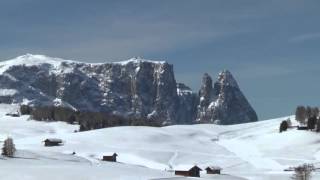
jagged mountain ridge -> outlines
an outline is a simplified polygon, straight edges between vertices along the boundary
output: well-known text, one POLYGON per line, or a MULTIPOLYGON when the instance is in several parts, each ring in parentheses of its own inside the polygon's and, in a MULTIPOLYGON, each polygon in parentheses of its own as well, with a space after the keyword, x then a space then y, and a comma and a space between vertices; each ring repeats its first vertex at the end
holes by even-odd
POLYGON ((232 75, 228 70, 224 70, 219 74, 218 79, 213 85, 212 78, 207 74, 204 75, 201 88, 199 92, 200 100, 197 110, 197 117, 196 121, 202 123, 232 124, 236 123, 243 123, 255 121, 258 119, 256 113, 247 100, 241 91, 236 81, 232 75))
MULTIPOLYGON (((162 125, 175 124, 184 124, 213 122, 199 116, 201 107, 205 108, 209 104, 202 105, 198 105, 200 101, 199 95, 193 93, 191 89, 184 85, 176 82, 172 65, 162 61, 152 61, 139 58, 133 58, 127 61, 107 63, 98 63, 92 64, 66 60, 39 55, 34 55, 28 54, 8 61, 0 62, 0 101, 3 103, 10 103, 27 104, 33 106, 61 106, 84 112, 101 112, 126 117, 145 118, 151 121, 159 121, 162 125)), ((256 121, 255 116, 248 121, 256 121)), ((239 122, 247 122, 248 118, 243 121, 239 120, 239 122)), ((224 106, 228 107, 229 105, 225 103, 224 106)), ((245 117, 241 114, 240 119, 245 117)), ((231 115, 227 114, 224 116, 228 117, 231 115)))

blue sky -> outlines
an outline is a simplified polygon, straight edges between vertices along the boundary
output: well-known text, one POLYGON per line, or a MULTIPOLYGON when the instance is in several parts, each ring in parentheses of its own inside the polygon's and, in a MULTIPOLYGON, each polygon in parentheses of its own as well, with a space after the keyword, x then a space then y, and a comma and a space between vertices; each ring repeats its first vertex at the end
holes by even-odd
POLYGON ((149 59, 166 60, 174 65, 177 81, 184 82, 198 92, 203 73, 208 72, 215 78, 221 69, 229 69, 234 75, 244 93, 262 119, 292 114, 296 106, 300 104, 319 105, 320 86, 318 82, 320 75, 320 25, 319 21, 320 13, 320 0, 270 0, 266 1, 258 0, 152 0, 139 1, 125 0, 120 1, 94 0, 1 0, 0 5, 0 58, 4 60, 28 53, 41 54, 89 62, 95 62, 116 61, 138 56, 149 59))

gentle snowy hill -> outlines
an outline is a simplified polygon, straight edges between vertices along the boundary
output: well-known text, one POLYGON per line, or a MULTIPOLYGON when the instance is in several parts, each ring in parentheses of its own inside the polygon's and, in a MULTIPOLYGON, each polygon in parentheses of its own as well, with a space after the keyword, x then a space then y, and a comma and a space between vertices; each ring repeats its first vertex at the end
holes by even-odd
MULTIPOLYGON (((40 122, 32 120, 28 120, 29 116, 15 117, 9 117, 4 114, 15 111, 16 106, 8 105, 0 105, 0 137, 3 141, 8 135, 13 138, 18 150, 15 159, 1 158, 0 163, 1 168, 0 177, 7 180, 26 179, 34 180, 41 179, 73 179, 94 180, 105 179, 124 180, 159 179, 163 178, 170 179, 185 179, 181 177, 175 177, 171 170, 185 170, 196 164, 203 169, 209 166, 219 166, 223 168, 222 175, 206 175, 203 170, 201 179, 220 179, 231 180, 252 179, 256 180, 281 179, 289 179, 292 172, 283 172, 286 168, 304 163, 313 163, 317 166, 320 159, 320 135, 313 132, 290 130, 281 134, 277 132, 279 124, 284 118, 238 125, 222 126, 209 124, 193 125, 181 125, 158 128, 152 127, 118 127, 74 133, 78 126, 59 122, 40 122), (65 146, 53 147, 44 147, 42 141, 47 138, 62 138, 65 146), (118 163, 101 162, 102 155, 108 155, 114 152, 118 153, 118 163), (70 155, 75 151, 77 155, 70 155)), ((320 178, 319 174, 314 174, 315 178, 320 178)))

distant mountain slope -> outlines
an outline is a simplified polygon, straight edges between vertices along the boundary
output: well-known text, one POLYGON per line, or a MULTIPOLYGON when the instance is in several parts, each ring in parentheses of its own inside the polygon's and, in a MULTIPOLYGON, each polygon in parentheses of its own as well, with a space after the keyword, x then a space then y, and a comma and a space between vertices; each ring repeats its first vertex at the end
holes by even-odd
MULTIPOLYGON (((258 120, 255 113, 238 88, 234 88, 233 84, 237 84, 233 78, 228 78, 224 80, 219 80, 220 83, 215 84, 214 90, 209 89, 210 98, 206 100, 205 89, 200 90, 200 97, 185 85, 176 83, 173 66, 163 61, 153 61, 136 58, 121 62, 92 64, 54 58, 41 55, 34 55, 28 54, 8 61, 0 62, 0 102, 5 103, 27 104, 36 107, 63 107, 82 112, 94 112, 118 116, 127 119, 141 119, 147 122, 146 125, 150 122, 161 125, 180 124, 203 123, 212 123, 217 119, 221 120, 221 124, 231 124, 254 121, 258 120), (213 109, 208 107, 208 103, 203 104, 203 100, 213 102, 213 98, 217 102, 222 102, 213 109), (210 114, 210 120, 206 117, 210 114)), ((99 122, 105 120, 98 120, 100 125, 85 128, 87 129, 107 126, 118 125, 111 122, 99 122)), ((54 114, 53 110, 46 110, 42 118, 40 114, 39 119, 51 118, 50 114, 54 114)), ((69 116, 64 115, 52 115, 52 118, 56 117, 65 117, 69 123, 69 118, 75 118, 71 115, 69 116)))

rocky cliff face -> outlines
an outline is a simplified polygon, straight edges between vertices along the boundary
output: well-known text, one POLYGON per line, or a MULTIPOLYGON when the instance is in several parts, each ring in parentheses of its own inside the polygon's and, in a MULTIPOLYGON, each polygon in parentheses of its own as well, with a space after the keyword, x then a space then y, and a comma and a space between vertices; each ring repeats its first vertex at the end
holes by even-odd
POLYGON ((207 122, 211 123, 219 117, 222 124, 227 124, 252 121, 256 121, 255 113, 240 91, 236 83, 229 72, 225 72, 220 75, 219 81, 212 86, 212 81, 209 75, 205 75, 199 97, 185 85, 176 83, 172 65, 165 62, 144 60, 139 58, 134 58, 127 61, 111 63, 91 64, 65 60, 38 55, 32 55, 28 54, 9 61, 0 62, 0 103, 15 103, 24 104, 38 108, 33 110, 33 116, 39 119, 46 119, 62 120, 70 122, 87 117, 84 113, 88 112, 95 122, 93 126, 87 119, 85 123, 86 129, 117 125, 140 124, 146 125, 151 124, 161 125, 203 123, 207 122), (112 117, 112 121, 108 122, 106 117, 112 117), (213 106, 212 102, 219 103, 219 106, 213 106), (144 121, 140 123, 135 123, 138 119, 144 121), (122 122, 113 122, 120 118, 122 122), (92 117, 94 113, 98 117, 92 117))
POLYGON ((200 98, 200 102, 198 106, 196 122, 201 123, 232 124, 250 122, 258 120, 257 116, 255 112, 241 91, 236 81, 232 75, 229 71, 225 70, 220 73, 218 78, 216 82, 212 86, 212 78, 207 74, 204 75, 201 89, 199 93, 200 98))
POLYGON ((196 117, 197 106, 199 102, 199 98, 198 97, 189 87, 184 84, 180 83, 178 83, 177 86, 177 92, 179 99, 179 104, 178 108, 176 112, 179 116, 179 118, 177 122, 177 124, 189 124, 193 123, 196 117))
POLYGON ((0 80, 2 95, 1 93, 0 100, 5 103, 26 103, 35 106, 66 106, 79 111, 101 112, 129 117, 141 118, 144 117, 167 124, 174 124, 178 116, 175 112, 179 104, 179 98, 177 94, 176 82, 174 77, 173 66, 165 62, 153 62, 136 58, 123 62, 116 63, 90 64, 61 60, 38 55, 24 55, 13 60, 4 62, 0 64, 0 80))

